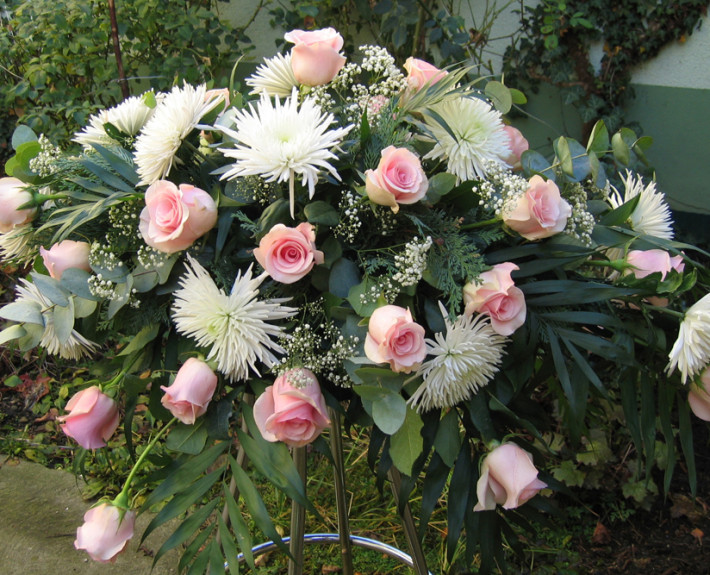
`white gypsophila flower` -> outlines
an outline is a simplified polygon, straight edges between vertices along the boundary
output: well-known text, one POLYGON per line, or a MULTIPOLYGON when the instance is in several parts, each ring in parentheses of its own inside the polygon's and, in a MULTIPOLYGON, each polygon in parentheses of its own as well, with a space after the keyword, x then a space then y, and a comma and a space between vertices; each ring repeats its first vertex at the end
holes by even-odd
POLYGON ((655 182, 651 182, 645 186, 641 177, 628 170, 624 180, 625 192, 623 196, 614 187, 607 198, 612 207, 616 208, 627 202, 636 196, 640 196, 636 207, 630 217, 630 225, 634 231, 659 238, 669 240, 673 239, 672 220, 672 215, 663 193, 657 190, 655 182))
POLYGON ((219 148, 225 156, 236 160, 232 168, 222 175, 222 179, 233 179, 241 176, 258 175, 268 182, 289 182, 291 213, 293 218, 295 200, 294 179, 297 175, 301 177, 303 186, 308 186, 309 197, 313 197, 320 170, 327 170, 338 182, 341 178, 328 160, 338 159, 333 150, 339 146, 343 137, 352 129, 351 125, 330 130, 329 126, 336 121, 332 114, 327 114, 310 98, 306 98, 299 106, 298 93, 295 88, 290 96, 281 103, 278 97, 274 102, 263 92, 255 109, 251 103, 248 109, 235 110, 231 119, 237 130, 219 128, 236 142, 235 148, 219 148))
POLYGON ((130 136, 135 136, 139 132, 154 113, 155 108, 147 105, 143 98, 134 96, 128 98, 116 106, 99 112, 90 116, 88 124, 83 130, 75 134, 73 141, 79 143, 86 149, 91 148, 91 144, 97 144, 104 145, 112 143, 113 139, 106 133, 104 126, 107 122, 113 125, 120 131, 130 136))
POLYGON ((432 114, 425 110, 425 123, 435 143, 434 148, 423 157, 427 159, 437 159, 442 158, 447 161, 447 171, 462 181, 486 177, 486 163, 491 162, 505 165, 505 159, 510 153, 509 140, 504 128, 500 113, 483 100, 473 97, 448 98, 431 107, 432 114))
POLYGON ((177 152, 185 138, 196 128, 203 117, 224 101, 224 94, 218 91, 208 97, 205 84, 196 87, 186 84, 182 88, 175 86, 156 107, 153 114, 136 138, 134 158, 140 178, 139 185, 149 185, 167 176, 171 169, 177 152))
POLYGON ((44 322, 44 331, 38 344, 50 354, 59 356, 65 359, 78 360, 93 353, 97 347, 95 343, 88 340, 73 328, 68 337, 59 338, 54 325, 54 310, 56 306, 44 296, 36 285, 22 278, 16 289, 18 296, 15 302, 25 302, 39 304, 44 322))
POLYGON ((33 234, 33 229, 32 224, 28 223, 29 224, 17 225, 10 231, 5 233, 0 233, 0 261, 13 261, 22 264, 27 264, 33 261, 37 254, 37 250, 32 242, 33 234))
POLYGON ((703 371, 710 362, 710 294, 707 294, 687 310, 683 320, 680 325, 678 337, 669 355, 669 362, 666 373, 670 374, 676 367, 680 370, 682 383, 686 383, 688 377, 692 378, 703 371))
POLYGON ((423 382, 407 402, 419 412, 426 411, 436 408, 449 408, 469 398, 489 382, 499 369, 506 338, 494 331, 487 316, 481 315, 459 316, 452 324, 443 305, 439 303, 446 327, 446 334, 440 333, 435 334, 435 340, 427 339, 427 354, 435 357, 425 361, 416 373, 423 378, 423 382))
POLYGON ((270 96, 286 98, 290 96, 294 87, 298 87, 299 84, 294 75, 291 63, 291 53, 284 55, 280 54, 268 59, 264 59, 264 63, 259 65, 253 75, 249 76, 246 80, 246 84, 252 88, 250 94, 260 94, 265 92, 270 96))
POLYGON ((239 272, 229 295, 218 288, 206 270, 193 258, 188 255, 187 271, 179 280, 180 288, 174 293, 173 320, 179 332, 193 338, 200 346, 211 347, 207 360, 216 359, 219 371, 231 379, 242 380, 248 377, 250 368, 258 375, 257 362, 262 363, 267 369, 279 363, 275 355, 284 353, 284 348, 274 341, 282 334, 282 328, 269 322, 290 317, 295 313, 294 308, 282 306, 284 299, 264 301, 258 299, 258 288, 266 277, 265 273, 253 280, 251 267, 243 274, 239 272))

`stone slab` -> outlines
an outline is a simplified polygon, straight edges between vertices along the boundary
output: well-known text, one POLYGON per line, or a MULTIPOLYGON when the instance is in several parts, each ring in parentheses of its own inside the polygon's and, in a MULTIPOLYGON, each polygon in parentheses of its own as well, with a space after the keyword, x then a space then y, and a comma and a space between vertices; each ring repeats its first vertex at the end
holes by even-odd
POLYGON ((12 460, 0 455, 0 575, 130 575, 177 575, 177 556, 174 552, 163 557, 151 572, 152 556, 169 534, 166 530, 156 530, 139 549, 137 541, 151 518, 147 514, 139 515, 134 536, 126 550, 118 556, 114 564, 103 564, 92 561, 85 552, 76 550, 73 545, 77 527, 83 523, 83 515, 91 504, 82 500, 79 483, 73 474, 60 470, 52 470, 31 462, 12 460))

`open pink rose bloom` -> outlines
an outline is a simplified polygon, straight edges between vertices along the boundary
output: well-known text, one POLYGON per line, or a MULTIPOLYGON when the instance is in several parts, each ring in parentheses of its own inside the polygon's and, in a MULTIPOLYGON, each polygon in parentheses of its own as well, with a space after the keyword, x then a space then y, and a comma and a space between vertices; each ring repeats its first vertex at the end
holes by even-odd
POLYGON ((368 358, 377 363, 389 363, 392 370, 396 372, 410 373, 418 368, 426 356, 426 344, 424 340, 425 331, 423 327, 414 321, 409 310, 395 305, 386 305, 376 309, 369 320, 368 332, 365 343, 365 352, 368 358))
POLYGON ((281 224, 276 224, 261 240, 258 248, 254 249, 254 257, 270 276, 276 281, 286 284, 294 283, 307 275, 316 264, 322 264, 324 260, 324 255, 322 251, 316 249, 314 226, 309 223, 301 223, 294 229, 281 224))

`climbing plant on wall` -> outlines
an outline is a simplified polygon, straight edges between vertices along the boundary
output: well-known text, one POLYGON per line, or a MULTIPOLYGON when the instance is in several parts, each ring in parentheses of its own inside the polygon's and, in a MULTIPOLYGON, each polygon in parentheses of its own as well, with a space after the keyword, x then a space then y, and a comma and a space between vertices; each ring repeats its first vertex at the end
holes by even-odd
POLYGON ((520 5, 521 31, 505 54, 504 69, 510 85, 526 85, 535 90, 544 82, 561 88, 565 104, 573 105, 578 109, 588 134, 597 119, 603 119, 611 131, 617 129, 623 124, 623 103, 633 93, 630 84, 632 71, 639 65, 655 57, 664 46, 674 41, 683 42, 701 23, 701 17, 707 13, 708 0, 688 0, 681 2, 674 0, 545 0, 534 6, 520 5), (603 56, 596 67, 591 55, 593 46, 601 46, 603 56))

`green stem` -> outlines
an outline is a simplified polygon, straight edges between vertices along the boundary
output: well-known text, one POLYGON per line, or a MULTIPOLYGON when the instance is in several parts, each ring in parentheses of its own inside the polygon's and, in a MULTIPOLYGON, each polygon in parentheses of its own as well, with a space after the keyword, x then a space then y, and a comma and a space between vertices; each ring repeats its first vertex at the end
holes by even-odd
POLYGON ((121 502, 125 501, 127 502, 131 484, 135 475, 147 456, 158 441, 177 420, 174 416, 170 421, 163 426, 148 444, 143 451, 131 470, 126 480, 123 488, 120 494, 117 496, 116 501, 121 500, 121 502))
POLYGON ((682 312, 666 308, 666 307, 650 305, 644 305, 645 309, 648 309, 664 313, 669 315, 680 318, 681 320, 685 318, 684 312, 682 312))
POLYGON ((460 230, 465 231, 479 228, 495 224, 499 222, 501 218, 491 218, 491 219, 473 223, 467 224, 460 226, 460 230))

